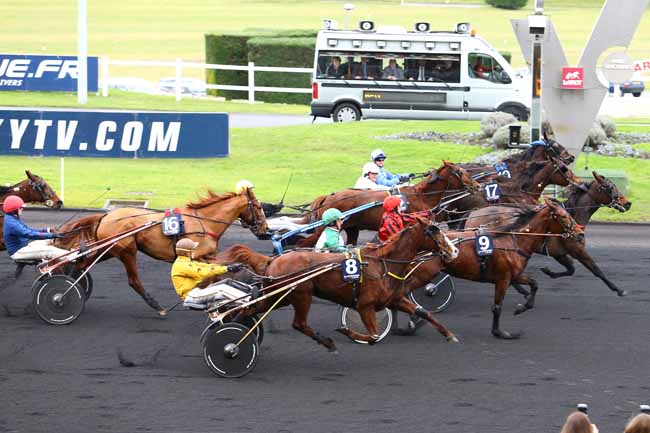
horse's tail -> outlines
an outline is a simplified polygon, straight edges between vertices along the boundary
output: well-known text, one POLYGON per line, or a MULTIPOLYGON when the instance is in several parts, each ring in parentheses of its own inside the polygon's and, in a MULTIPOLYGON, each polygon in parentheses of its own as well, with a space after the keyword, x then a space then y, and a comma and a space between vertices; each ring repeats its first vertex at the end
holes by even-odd
POLYGON ((55 246, 68 250, 77 248, 80 246, 81 242, 88 243, 96 241, 97 239, 96 233, 100 223, 106 214, 95 214, 78 219, 67 223, 59 228, 59 232, 65 235, 63 238, 55 240, 55 246))

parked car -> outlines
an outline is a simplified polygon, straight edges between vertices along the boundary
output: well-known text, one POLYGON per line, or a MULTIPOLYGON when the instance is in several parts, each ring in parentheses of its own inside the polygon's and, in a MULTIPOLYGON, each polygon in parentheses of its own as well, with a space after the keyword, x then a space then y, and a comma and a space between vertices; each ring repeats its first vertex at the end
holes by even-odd
POLYGON ((645 88, 643 81, 638 81, 626 81, 620 85, 620 93, 622 97, 627 93, 631 93, 635 97, 640 97, 645 88))
MULTIPOLYGON (((197 79, 189 78, 182 78, 180 82, 182 94, 190 94, 196 96, 206 96, 206 91, 205 82, 197 79)), ((159 88, 161 92, 170 93, 175 93, 176 77, 166 77, 159 80, 159 88)))

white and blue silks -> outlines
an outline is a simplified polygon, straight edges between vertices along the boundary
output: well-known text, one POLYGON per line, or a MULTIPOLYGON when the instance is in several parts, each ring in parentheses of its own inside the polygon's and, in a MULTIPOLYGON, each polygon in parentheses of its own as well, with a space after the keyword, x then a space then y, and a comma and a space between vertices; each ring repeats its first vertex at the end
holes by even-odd
POLYGON ((388 171, 384 168, 380 167, 376 182, 379 185, 390 187, 396 186, 396 185, 400 184, 400 177, 404 176, 406 175, 399 175, 393 174, 388 171))

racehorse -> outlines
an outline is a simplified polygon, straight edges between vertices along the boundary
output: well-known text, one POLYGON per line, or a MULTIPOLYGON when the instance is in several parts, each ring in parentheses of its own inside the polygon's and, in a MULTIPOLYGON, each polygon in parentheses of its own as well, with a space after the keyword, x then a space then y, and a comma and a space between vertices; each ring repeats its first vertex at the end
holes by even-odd
MULTIPOLYGON (((573 185, 568 188, 568 195, 564 207, 577 223, 584 226, 588 223, 592 215, 601 207, 610 207, 623 212, 629 210, 632 204, 618 189, 612 181, 594 171, 592 173, 595 180, 588 183, 573 185)), ((584 239, 547 238, 536 252, 540 254, 551 256, 567 269, 563 272, 553 272, 547 267, 540 269, 552 278, 574 275, 575 269, 571 257, 576 259, 595 275, 601 279, 609 288, 620 296, 624 296, 625 292, 608 279, 587 251, 584 239)), ((514 218, 518 210, 511 208, 495 207, 490 215, 476 215, 466 223, 466 228, 478 227, 482 225, 494 226, 514 218)), ((530 295, 527 291, 516 284, 512 285, 525 296, 530 295)))
MULTIPOLYGON (((238 218, 244 227, 248 227, 257 236, 264 236, 267 232, 266 220, 260 204, 251 188, 245 188, 239 193, 232 193, 217 194, 209 190, 207 196, 195 202, 191 202, 179 210, 184 222, 184 233, 177 237, 165 236, 159 224, 120 241, 112 246, 108 254, 119 259, 123 264, 127 273, 129 284, 145 301, 152 308, 162 312, 163 308, 143 287, 138 274, 136 257, 138 250, 157 260, 173 261, 176 257, 175 242, 181 238, 186 237, 200 243, 194 253, 195 259, 215 253, 220 238, 226 230, 238 218)), ((72 231, 75 239, 65 241, 79 244, 80 237, 95 232, 91 240, 99 241, 151 222, 160 223, 165 216, 164 212, 133 208, 119 208, 103 215, 91 216, 60 228, 61 233, 72 231)), ((79 266, 88 265, 87 261, 79 266)), ((87 259, 92 260, 94 255, 87 259)))
MULTIPOLYGON (((53 189, 40 177, 26 170, 27 179, 10 186, 0 186, 0 204, 8 195, 15 195, 21 197, 25 203, 41 203, 48 207, 56 209, 60 209, 63 204, 62 200, 58 197, 53 189)), ((6 250, 3 239, 3 216, 0 212, 0 251, 6 250)))
POLYGON ((552 158, 544 161, 535 161, 527 163, 525 171, 515 178, 498 177, 495 179, 501 191, 498 199, 491 201, 486 197, 486 188, 451 203, 441 210, 436 218, 437 221, 450 220, 450 227, 462 228, 469 211, 492 205, 509 203, 528 204, 533 205, 538 204, 539 199, 545 188, 552 184, 562 186, 566 186, 580 183, 580 179, 575 175, 571 169, 558 159, 552 158))
MULTIPOLYGON (((415 224, 392 236, 382 244, 370 244, 351 254, 363 262, 361 279, 357 284, 344 281, 341 269, 336 267, 300 284, 283 299, 279 299, 281 294, 260 301, 240 313, 244 317, 265 312, 279 300, 279 306, 293 305, 294 311, 293 328, 305 334, 330 350, 336 350, 333 340, 317 333, 307 323, 307 318, 314 296, 356 309, 368 331, 367 335, 358 333, 346 328, 339 328, 338 331, 352 339, 374 344, 378 337, 375 313, 387 307, 405 312, 410 315, 415 314, 431 323, 449 341, 457 341, 454 334, 434 319, 433 314, 417 306, 406 298, 406 291, 402 275, 418 251, 427 250, 453 261, 458 251, 443 232, 434 224, 420 217, 415 224)), ((219 255, 222 260, 244 262, 258 272, 264 271, 264 284, 271 283, 276 286, 324 265, 343 263, 349 255, 296 250, 271 258, 239 245, 219 255)))
MULTIPOLYGON (((478 256, 476 246, 478 235, 473 231, 451 231, 446 234, 456 240, 459 254, 456 259, 445 264, 438 260, 430 260, 423 263, 406 283, 406 291, 411 291, 423 286, 443 270, 457 277, 474 281, 495 283, 493 312, 492 333, 497 338, 510 339, 517 338, 519 334, 509 332, 501 329, 499 324, 503 301, 508 287, 514 282, 531 286, 531 293, 524 305, 519 305, 514 314, 520 314, 534 307, 535 296, 538 286, 534 279, 523 273, 531 256, 541 245, 546 237, 563 236, 574 238, 585 234, 568 213, 559 205, 545 198, 545 204, 534 207, 525 206, 520 209, 518 218, 513 222, 496 230, 489 228, 485 230, 492 237, 493 247, 492 254, 483 258, 478 256)), ((474 212, 483 212, 494 208, 485 208, 474 212)))
MULTIPOLYGON (((473 191, 479 189, 480 185, 471 179, 467 172, 455 164, 443 160, 443 166, 430 172, 417 185, 400 187, 398 193, 404 196, 408 203, 408 212, 415 212, 429 210, 435 207, 446 193, 455 193, 466 190, 473 191)), ((308 223, 319 220, 325 210, 334 207, 343 212, 374 201, 382 201, 390 194, 388 191, 347 189, 316 198, 310 205, 311 210, 300 223, 308 223)), ((355 246, 361 229, 377 231, 381 225, 383 209, 380 205, 351 216, 345 221, 343 226, 347 234, 347 243, 355 246)), ((299 241, 296 245, 300 247, 310 247, 315 245, 323 229, 321 228, 312 235, 299 241)))

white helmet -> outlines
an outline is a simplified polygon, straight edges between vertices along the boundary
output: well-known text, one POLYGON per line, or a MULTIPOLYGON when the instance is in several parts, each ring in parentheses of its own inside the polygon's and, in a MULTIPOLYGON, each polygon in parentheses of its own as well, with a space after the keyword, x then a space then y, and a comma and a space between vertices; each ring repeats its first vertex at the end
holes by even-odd
POLYGON ((363 164, 362 173, 362 175, 365 176, 369 173, 374 173, 378 174, 380 171, 379 167, 374 163, 370 162, 363 164))
POLYGON ((376 160, 380 158, 384 158, 385 160, 386 156, 382 149, 376 149, 370 153, 370 160, 374 162, 376 160))

